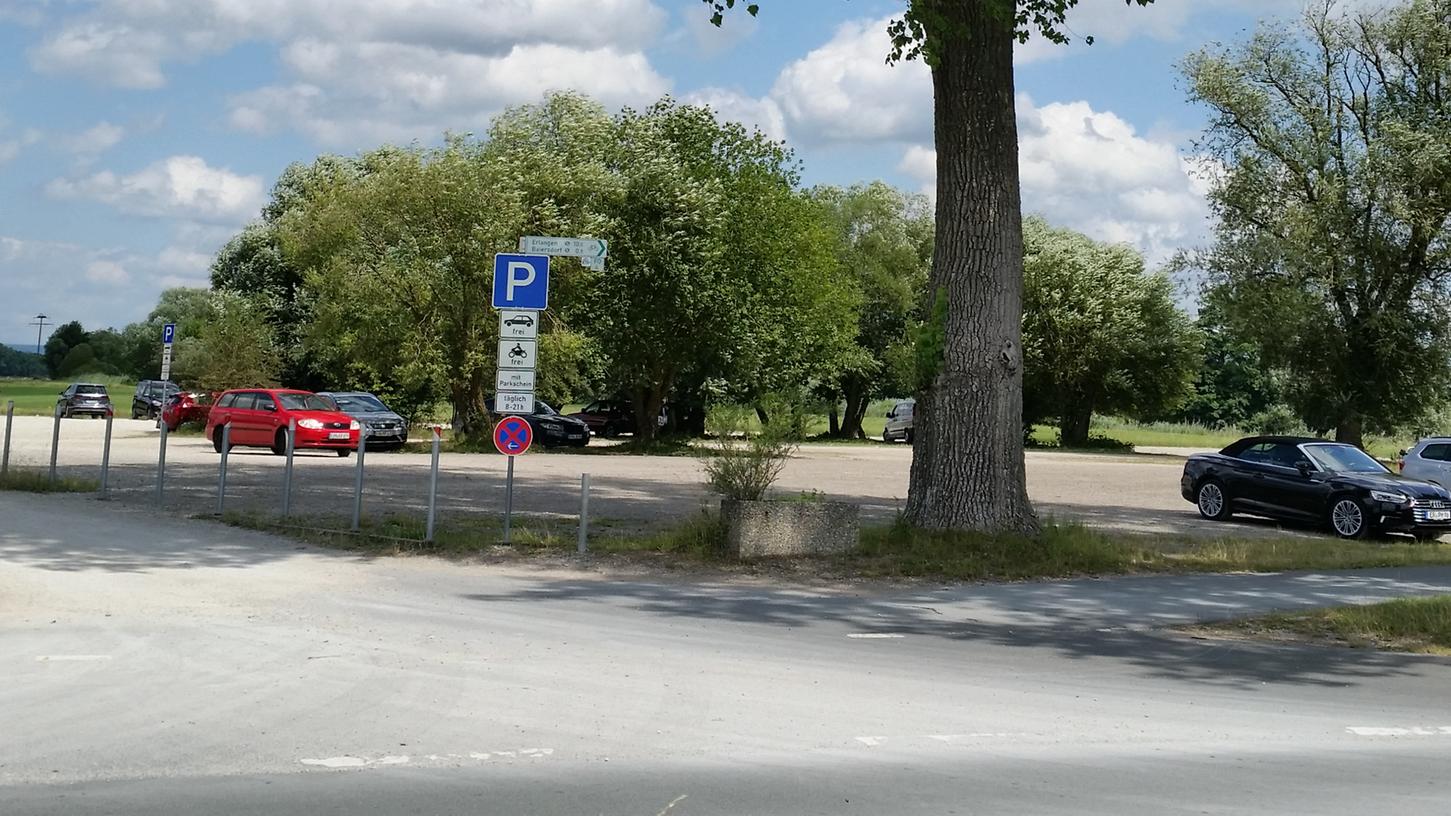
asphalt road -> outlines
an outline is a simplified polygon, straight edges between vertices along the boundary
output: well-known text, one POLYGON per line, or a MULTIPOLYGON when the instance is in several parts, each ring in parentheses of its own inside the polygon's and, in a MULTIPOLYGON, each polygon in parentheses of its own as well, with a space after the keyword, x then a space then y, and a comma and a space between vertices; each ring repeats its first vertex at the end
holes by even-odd
POLYGON ((1261 611, 1451 591, 1451 569, 1379 570, 1348 574, 1193 576, 979 586, 784 587, 765 583, 646 580, 593 573, 463 566, 426 559, 363 559, 256 534, 75 497, 0 497, 0 814, 828 814, 1175 814, 1179 813, 1444 814, 1451 808, 1451 660, 1359 651, 1194 640, 1157 627, 1261 611))
MULTIPOLYGON (((1244 521, 1229 526, 1204 522, 1177 491, 1183 459, 1171 456, 1033 452, 1027 454, 1028 488, 1040 514, 1123 531, 1211 537, 1287 534, 1272 523, 1244 521)), ((578 511, 580 473, 591 473, 591 511, 595 517, 648 523, 674 520, 716 501, 705 489, 700 464, 690 456, 652 457, 568 453, 523 456, 517 465, 515 509, 525 513, 572 516, 578 511)), ((892 519, 905 501, 912 450, 909 446, 879 444, 805 445, 786 466, 776 487, 781 492, 815 491, 860 504, 867 519, 882 522, 892 519)), ((441 459, 439 500, 442 514, 502 513, 505 461, 498 455, 444 454, 441 459)), ((174 435, 168 440, 165 502, 170 509, 192 513, 215 510, 219 457, 203 437, 174 435)), ((398 511, 421 514, 426 506, 429 460, 426 454, 375 453, 368 457, 365 490, 367 512, 398 511)), ((154 503, 159 435, 150 422, 117 419, 111 455, 113 494, 123 502, 154 503)), ((320 452, 297 455, 293 507, 300 513, 350 514, 356 461, 320 452)), ((235 450, 229 459, 228 507, 276 514, 280 508, 283 460, 263 450, 235 450)), ((97 420, 63 420, 58 460, 64 473, 95 478, 99 471, 104 423, 97 420)), ((52 420, 44 417, 16 417, 13 463, 43 468, 49 461, 52 420)))

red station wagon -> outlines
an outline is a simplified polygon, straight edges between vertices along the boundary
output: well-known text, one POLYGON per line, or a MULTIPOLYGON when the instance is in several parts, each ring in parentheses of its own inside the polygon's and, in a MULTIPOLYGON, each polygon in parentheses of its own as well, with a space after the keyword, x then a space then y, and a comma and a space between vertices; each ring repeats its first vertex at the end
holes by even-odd
POLYGON ((206 435, 219 453, 222 449, 222 425, 231 422, 230 446, 267 447, 280 456, 286 452, 288 420, 296 419, 295 450, 312 449, 335 450, 338 456, 345 457, 358 445, 360 424, 346 414, 337 411, 327 399, 310 392, 286 389, 238 389, 225 392, 218 398, 208 414, 206 435))

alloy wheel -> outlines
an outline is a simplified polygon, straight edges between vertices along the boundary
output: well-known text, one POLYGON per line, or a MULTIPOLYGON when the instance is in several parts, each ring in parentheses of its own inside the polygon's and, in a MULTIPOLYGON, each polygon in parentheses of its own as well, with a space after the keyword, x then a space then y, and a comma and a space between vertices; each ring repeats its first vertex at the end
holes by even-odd
POLYGON ((1197 503, 1201 514, 1209 518, 1216 518, 1223 512, 1225 500, 1223 493, 1218 484, 1210 482, 1203 485, 1200 489, 1197 503))
POLYGON ((1342 499, 1335 504, 1332 510, 1332 526, 1339 535, 1349 538, 1358 536, 1362 531, 1364 524, 1364 514, 1359 504, 1352 499, 1342 499))

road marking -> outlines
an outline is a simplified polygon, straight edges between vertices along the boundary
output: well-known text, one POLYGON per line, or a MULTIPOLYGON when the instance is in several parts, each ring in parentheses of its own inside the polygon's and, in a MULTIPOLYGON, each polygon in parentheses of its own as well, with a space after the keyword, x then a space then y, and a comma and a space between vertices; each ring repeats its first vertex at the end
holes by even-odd
POLYGON ((1347 727, 1347 732, 1359 736, 1451 736, 1451 725, 1445 726, 1384 727, 1347 727))
POLYGON ((950 743, 958 740, 967 739, 1000 738, 1020 737, 1029 736, 1027 733, 1004 732, 971 732, 973 733, 941 735, 927 735, 928 738, 946 743, 950 743))
POLYGON ((874 747, 879 745, 888 738, 885 737, 877 736, 859 736, 854 739, 870 747, 874 747))
POLYGON ((906 637, 902 634, 894 633, 852 633, 847 635, 848 638, 857 639, 897 639, 906 637))
POLYGON ((383 755, 375 758, 347 755, 324 758, 299 758, 300 764, 307 766, 334 769, 411 765, 467 760, 488 761, 495 759, 539 759, 553 756, 553 748, 525 748, 523 749, 465 753, 429 754, 415 757, 407 755, 383 755))
POLYGON ((688 798, 688 795, 681 795, 673 800, 663 809, 656 816, 665 816, 678 804, 688 798))
POLYGON ((112 655, 43 655, 35 657, 37 662, 80 662, 107 661, 112 659, 112 655))

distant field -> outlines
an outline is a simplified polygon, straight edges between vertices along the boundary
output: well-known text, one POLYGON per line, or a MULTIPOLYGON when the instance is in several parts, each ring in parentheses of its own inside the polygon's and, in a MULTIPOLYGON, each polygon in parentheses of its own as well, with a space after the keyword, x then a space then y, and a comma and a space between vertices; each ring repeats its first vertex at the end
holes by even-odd
POLYGON ((50 415, 53 411, 59 394, 74 381, 105 384, 113 401, 118 406, 117 415, 127 416, 134 383, 120 378, 101 376, 90 376, 71 380, 39 380, 0 378, 0 411, 3 411, 7 402, 14 400, 16 415, 50 415))

